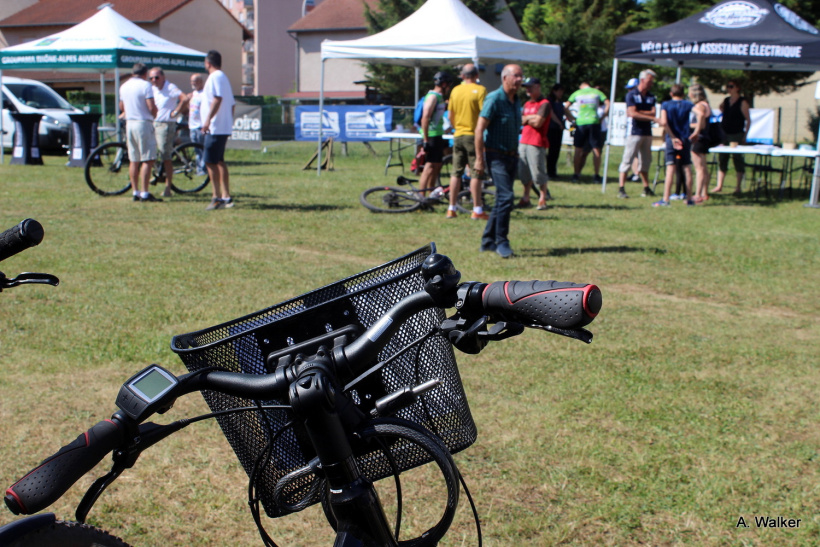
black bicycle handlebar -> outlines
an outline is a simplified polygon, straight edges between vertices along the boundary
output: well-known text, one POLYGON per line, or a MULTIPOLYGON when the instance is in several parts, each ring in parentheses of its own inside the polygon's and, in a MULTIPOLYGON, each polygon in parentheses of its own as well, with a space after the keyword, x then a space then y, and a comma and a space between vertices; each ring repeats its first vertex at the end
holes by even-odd
MULTIPOLYGON (((511 321, 533 326, 575 329, 589 324, 600 311, 602 303, 601 292, 596 285, 551 281, 502 281, 489 284, 470 282, 459 285, 457 281, 442 290, 431 288, 411 294, 395 305, 381 318, 349 345, 333 349, 332 357, 339 379, 343 383, 363 373, 401 325, 411 316, 427 308, 456 306, 461 312, 470 315, 488 315, 494 321, 511 321)), ((123 415, 115 414, 112 420, 101 421, 6 490, 5 503, 14 514, 30 514, 40 511, 58 499, 81 477, 99 463, 106 454, 123 446, 132 425, 123 415)), ((297 371, 284 367, 268 375, 235 373, 216 370, 190 373, 179 378, 179 385, 167 395, 169 401, 185 394, 200 390, 211 390, 252 399, 264 400, 279 398, 296 378, 297 371)))
POLYGON ((0 233, 0 261, 4 260, 20 252, 37 245, 43 240, 44 232, 42 225, 34 219, 25 219, 17 225, 0 233))
POLYGON ((60 449, 57 453, 45 460, 37 467, 6 490, 5 502, 10 511, 15 514, 31 514, 41 511, 56 501, 80 478, 88 472, 110 452, 121 445, 125 437, 125 427, 112 420, 105 420, 98 423, 81 435, 76 440, 60 449))

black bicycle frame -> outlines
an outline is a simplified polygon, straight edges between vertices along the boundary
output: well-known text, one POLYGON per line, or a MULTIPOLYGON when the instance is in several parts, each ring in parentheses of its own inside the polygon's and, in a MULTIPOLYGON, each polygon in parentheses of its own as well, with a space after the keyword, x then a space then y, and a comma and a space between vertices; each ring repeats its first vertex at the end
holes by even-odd
POLYGON ((333 384, 333 376, 329 373, 330 361, 317 360, 310 364, 289 387, 289 398, 295 415, 302 422, 320 461, 329 489, 328 505, 336 522, 336 538, 334 547, 393 547, 398 545, 389 525, 377 493, 371 481, 362 475, 355 458, 343 424, 342 413, 346 413, 347 417, 358 412, 339 386, 333 384))

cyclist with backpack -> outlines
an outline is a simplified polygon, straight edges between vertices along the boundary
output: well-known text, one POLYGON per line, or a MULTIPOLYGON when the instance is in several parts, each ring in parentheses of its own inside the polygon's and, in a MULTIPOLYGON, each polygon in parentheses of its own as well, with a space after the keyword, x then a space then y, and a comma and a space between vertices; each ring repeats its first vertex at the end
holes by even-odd
MULTIPOLYGON (((441 170, 445 146, 444 137, 444 115, 447 109, 446 96, 452 88, 453 78, 449 72, 441 71, 434 74, 434 88, 427 93, 425 97, 419 130, 421 134, 423 143, 423 149, 426 159, 423 172, 420 177, 419 186, 422 193, 435 186, 441 170)), ((455 203, 451 197, 451 203, 447 213, 447 218, 453 218, 457 216, 455 203)))

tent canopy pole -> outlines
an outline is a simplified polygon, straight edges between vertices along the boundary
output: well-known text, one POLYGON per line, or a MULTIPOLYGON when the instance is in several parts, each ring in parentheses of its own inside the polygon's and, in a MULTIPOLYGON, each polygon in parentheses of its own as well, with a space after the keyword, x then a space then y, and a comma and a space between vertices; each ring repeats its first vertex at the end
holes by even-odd
POLYGON ((325 59, 322 59, 321 65, 320 78, 319 116, 318 131, 317 156, 317 176, 321 176, 322 162, 322 141, 323 117, 324 95, 325 59))
POLYGON ((119 101, 119 87, 120 76, 119 67, 115 65, 114 72, 114 80, 115 102, 115 118, 114 122, 117 136, 117 140, 122 141, 124 138, 121 133, 119 119, 120 114, 119 101))
MULTIPOLYGON (((605 194, 610 153, 610 143, 612 131, 607 131, 607 137, 605 145, 606 148, 605 153, 604 170, 602 178, 602 192, 605 194)), ((610 94, 610 112, 613 107, 615 100, 616 85, 618 69, 618 60, 614 58, 613 65, 613 69, 610 94)), ((611 128, 611 117, 609 123, 611 128)))
POLYGON ((100 85, 101 107, 101 114, 102 126, 104 123, 106 112, 105 97, 105 93, 104 70, 100 74, 100 85))

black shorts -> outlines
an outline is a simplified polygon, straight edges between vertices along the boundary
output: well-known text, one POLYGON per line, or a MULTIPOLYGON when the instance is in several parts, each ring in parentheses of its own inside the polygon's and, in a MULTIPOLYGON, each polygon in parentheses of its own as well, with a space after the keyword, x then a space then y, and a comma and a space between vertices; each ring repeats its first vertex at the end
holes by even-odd
POLYGON ((704 154, 708 154, 709 150, 713 145, 708 139, 700 138, 692 144, 691 150, 693 153, 704 154))
POLYGON ((204 150, 204 162, 207 164, 214 164, 224 162, 224 152, 229 135, 213 135, 209 133, 205 135, 203 148, 204 150))
POLYGON ((601 127, 600 123, 593 123, 595 124, 581 125, 576 126, 574 138, 574 144, 576 148, 602 149, 603 145, 601 127))
POLYGON ((424 149, 426 156, 425 161, 431 163, 442 163, 444 154, 443 153, 445 148, 444 139, 442 136, 432 136, 434 137, 429 137, 426 145, 424 149))

